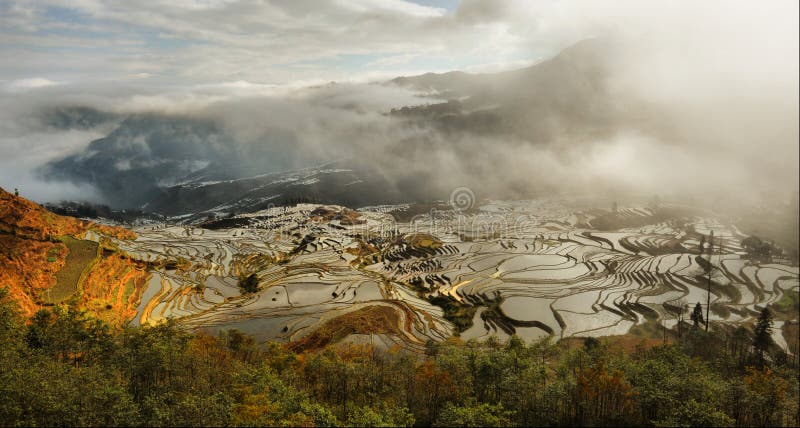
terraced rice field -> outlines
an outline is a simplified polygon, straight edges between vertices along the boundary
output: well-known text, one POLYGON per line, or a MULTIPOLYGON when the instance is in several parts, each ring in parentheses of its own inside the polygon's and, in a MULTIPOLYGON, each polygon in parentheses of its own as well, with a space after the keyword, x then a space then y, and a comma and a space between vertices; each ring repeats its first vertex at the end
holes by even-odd
POLYGON ((82 276, 97 256, 98 243, 86 240, 80 240, 67 236, 61 238, 62 243, 66 246, 68 250, 64 267, 56 273, 56 284, 47 293, 47 298, 50 303, 58 303, 63 301, 75 294, 82 276))
POLYGON ((688 311, 698 302, 705 306, 708 295, 708 262, 711 258, 711 323, 749 323, 765 305, 784 301, 784 293, 798 290, 798 267, 779 264, 758 264, 747 261, 740 243, 744 237, 734 225, 692 214, 666 216, 649 208, 621 208, 616 214, 578 208, 556 200, 492 202, 465 216, 454 211, 435 211, 398 224, 390 214, 392 207, 345 213, 342 208, 302 205, 292 208, 276 208, 238 217, 236 228, 223 229, 170 225, 137 228, 138 240, 116 242, 123 254, 149 263, 156 269, 142 296, 134 324, 158 323, 173 316, 189 327, 211 331, 236 328, 263 340, 325 342, 331 338, 311 336, 315 331, 349 332, 354 340, 376 340, 420 350, 428 340, 440 341, 458 333, 441 308, 429 302, 430 297, 443 296, 454 305, 476 306, 471 326, 460 333, 464 340, 516 334, 531 341, 548 336, 558 338, 623 334, 651 319, 668 328, 675 327, 678 307, 688 311), (244 295, 238 286, 240 278, 253 274, 258 278, 259 292, 244 295), (715 244, 712 255, 698 247, 713 231, 715 244), (616 228, 597 228, 592 222, 609 224, 610 215, 616 228))

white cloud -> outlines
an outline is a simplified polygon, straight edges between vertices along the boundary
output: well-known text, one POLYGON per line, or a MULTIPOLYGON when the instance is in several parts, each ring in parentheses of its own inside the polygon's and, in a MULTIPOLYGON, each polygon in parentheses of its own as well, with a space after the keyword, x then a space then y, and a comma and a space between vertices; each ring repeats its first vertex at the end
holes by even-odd
POLYGON ((129 74, 125 77, 128 79, 145 79, 150 78, 154 76, 153 74, 144 72, 129 74))
POLYGON ((39 77, 35 77, 31 78, 21 79, 15 80, 7 84, 7 88, 10 90, 15 91, 31 89, 39 88, 56 85, 59 83, 51 80, 39 77))
POLYGON ((371 62, 366 65, 368 67, 386 67, 402 65, 407 64, 420 55, 414 54, 403 54, 401 55, 393 55, 381 58, 377 60, 371 62))
POLYGON ((135 74, 150 73, 154 80, 181 81, 187 84, 245 80, 281 84, 297 80, 336 80, 374 73, 393 66, 405 69, 450 68, 491 69, 492 64, 510 63, 550 56, 568 45, 586 37, 612 34, 653 39, 660 44, 666 34, 679 43, 728 44, 723 38, 732 36, 750 52, 759 48, 767 56, 785 55, 786 30, 797 32, 797 2, 773 2, 757 6, 750 2, 711 1, 702 3, 619 0, 592 1, 562 0, 463 0, 454 12, 401 0, 315 0, 273 1, 184 0, 180 1, 154 0, 126 2, 107 0, 10 0, 4 10, 0 5, 0 55, 18 60, 0 69, 0 79, 14 80, 35 74, 53 80, 125 79, 135 74), (46 12, 51 5, 71 11, 78 19, 61 20, 46 12))
POLYGON ((349 8, 358 13, 372 13, 376 11, 384 12, 397 13, 414 17, 439 17, 445 14, 447 10, 440 8, 436 8, 420 5, 409 1, 399 0, 335 0, 338 4, 345 8, 349 8))

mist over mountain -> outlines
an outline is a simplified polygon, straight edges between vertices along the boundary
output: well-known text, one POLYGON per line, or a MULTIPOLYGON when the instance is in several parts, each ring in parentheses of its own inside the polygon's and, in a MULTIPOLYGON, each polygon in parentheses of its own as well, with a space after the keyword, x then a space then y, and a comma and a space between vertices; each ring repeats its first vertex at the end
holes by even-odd
POLYGON ((239 145, 212 120, 187 117, 176 117, 148 114, 135 114, 125 119, 108 136, 91 142, 84 151, 53 162, 42 172, 47 178, 83 182, 98 188, 107 202, 118 207, 135 207, 145 203, 159 193, 160 189, 198 176, 206 180, 231 179, 276 168, 286 164, 283 153, 271 151, 269 145, 239 145))
POLYGON ((760 9, 677 6, 642 7, 637 2, 614 2, 592 7, 567 2, 557 8, 502 2, 490 11, 482 1, 468 1, 449 12, 415 8, 402 11, 426 23, 405 35, 431 41, 444 34, 482 34, 493 37, 490 51, 506 59, 509 51, 520 53, 520 46, 547 47, 506 62, 498 73, 456 64, 409 68, 402 65, 416 57, 399 55, 372 61, 365 68, 384 67, 379 75, 363 74, 335 83, 319 79, 338 66, 311 65, 320 78, 272 83, 251 77, 254 66, 238 61, 238 71, 219 78, 173 75, 170 79, 144 73, 115 80, 19 79, 4 82, 0 102, 0 144, 8 155, 0 159, 0 182, 39 201, 86 200, 123 208, 144 208, 176 215, 228 205, 232 199, 251 198, 243 207, 309 198, 357 205, 446 199, 454 187, 470 187, 479 198, 524 198, 545 194, 655 194, 750 203, 786 202, 797 189, 798 162, 797 31, 784 6, 774 5, 760 9), (465 71, 424 73, 445 68, 465 71))
POLYGON ((461 130, 492 135, 504 134, 535 143, 547 143, 563 139, 611 137, 623 127, 632 130, 643 127, 645 121, 656 122, 656 114, 636 93, 621 91, 611 85, 613 65, 622 48, 617 41, 602 39, 588 39, 569 47, 553 58, 527 68, 492 74, 472 74, 457 72, 394 78, 390 83, 420 91, 432 92, 450 100, 449 104, 401 109, 398 113, 404 116, 431 120, 441 129, 453 132, 461 130))
POLYGON ((40 172, 45 179, 71 182, 96 188, 102 201, 119 208, 147 208, 174 215, 213 209, 237 198, 279 204, 300 199, 359 205, 445 199, 452 188, 466 186, 487 198, 522 198, 550 192, 585 192, 590 186, 599 192, 698 193, 705 191, 736 192, 737 187, 768 188, 785 199, 791 193, 791 173, 797 161, 765 155, 743 162, 755 142, 789 152, 798 134, 790 113, 797 110, 787 95, 782 98, 769 90, 760 90, 750 105, 718 105, 699 118, 693 110, 723 96, 716 93, 688 94, 680 108, 640 90, 621 60, 637 48, 615 39, 589 39, 576 44, 551 59, 523 69, 488 74, 448 73, 400 77, 373 84, 330 84, 296 90, 287 94, 226 99, 175 112, 143 111, 124 114, 82 109, 62 109, 58 116, 61 126, 79 128, 88 123, 105 123, 121 115, 113 130, 75 153, 49 162, 40 172), (318 177, 316 167, 333 162, 338 166, 318 177), (65 118, 78 117, 71 125, 65 118))
POLYGON ((261 174, 273 174, 335 161, 348 173, 348 179, 312 177, 316 181, 331 181, 323 191, 293 183, 291 189, 281 189, 261 179, 237 180, 238 197, 257 189, 260 199, 284 204, 287 199, 310 198, 336 203, 371 204, 445 198, 451 187, 468 185, 493 197, 525 197, 548 189, 550 182, 532 183, 526 171, 505 171, 493 179, 487 174, 498 164, 508 164, 518 151, 543 150, 562 141, 578 144, 592 139, 613 137, 624 126, 632 131, 640 121, 631 105, 608 89, 603 57, 613 52, 605 41, 589 40, 572 47, 553 59, 525 69, 496 74, 475 75, 452 73, 393 79, 380 85, 329 85, 310 89, 303 99, 248 99, 215 103, 193 114, 134 113, 126 118, 106 137, 93 141, 81 152, 49 163, 42 172, 46 178, 90 184, 100 191, 105 201, 117 207, 148 207, 182 215, 172 196, 192 193, 191 209, 209 209, 222 203, 207 186, 261 174), (371 106, 367 96, 384 96, 398 86, 415 94, 428 94, 411 105, 371 106), (358 181, 372 184, 354 197, 346 195, 354 190, 340 187, 358 181), (159 201, 166 199, 174 206, 159 201))

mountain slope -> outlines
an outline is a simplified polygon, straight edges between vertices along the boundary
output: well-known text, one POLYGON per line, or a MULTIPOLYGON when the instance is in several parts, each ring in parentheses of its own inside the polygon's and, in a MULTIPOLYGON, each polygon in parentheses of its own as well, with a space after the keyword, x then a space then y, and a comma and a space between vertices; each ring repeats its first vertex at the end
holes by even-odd
POLYGON ((254 212, 274 206, 290 205, 302 202, 343 205, 355 208, 368 205, 397 203, 439 196, 427 193, 424 186, 413 189, 400 189, 373 168, 364 167, 353 161, 343 161, 295 171, 261 175, 232 180, 208 181, 202 178, 162 189, 144 208, 149 211, 169 216, 182 216, 184 220, 200 219, 210 215, 222 216, 231 214, 254 212))
POLYGON ((102 263, 111 257, 114 249, 105 243, 105 237, 127 240, 136 238, 136 234, 126 229, 101 225, 68 217, 59 216, 30 201, 0 189, 0 287, 9 287, 10 294, 17 302, 24 315, 31 315, 40 307, 73 298, 78 298, 84 308, 93 308, 103 312, 97 314, 111 321, 120 321, 136 299, 135 289, 146 275, 144 270, 128 260, 115 260, 111 263, 102 263), (123 298, 117 298, 113 290, 126 289, 130 290, 122 293, 123 298), (91 280, 100 272, 106 273, 102 280, 91 280), (113 273, 119 270, 126 271, 122 276, 113 273), (92 289, 95 296, 84 291, 92 289))
POLYGON ((610 59, 619 54, 619 46, 612 41, 601 39, 588 39, 569 47, 553 58, 526 68, 491 74, 470 74, 457 72, 395 78, 388 83, 424 92, 433 92, 448 100, 448 108, 438 114, 428 106, 409 107, 395 112, 407 117, 425 118, 445 130, 506 134, 510 134, 534 143, 549 142, 560 139, 575 139, 610 135, 622 126, 650 128, 657 115, 651 106, 646 106, 628 94, 619 92, 609 82, 611 70, 610 59))

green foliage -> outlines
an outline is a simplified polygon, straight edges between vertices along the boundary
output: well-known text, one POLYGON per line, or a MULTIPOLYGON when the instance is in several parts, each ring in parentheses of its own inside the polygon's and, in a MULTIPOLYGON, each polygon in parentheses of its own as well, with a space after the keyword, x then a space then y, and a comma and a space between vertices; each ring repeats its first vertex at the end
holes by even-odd
POLYGON ((780 300, 774 303, 774 307, 781 312, 792 312, 796 313, 800 311, 800 293, 795 290, 785 290, 780 300))
POLYGON ((670 416, 663 420, 655 422, 655 426, 672 427, 678 426, 683 427, 722 427, 733 426, 735 421, 724 413, 720 411, 707 402, 699 403, 693 399, 682 403, 676 408, 670 416))
POLYGON ((511 418, 513 413, 504 409, 502 404, 493 405, 485 403, 479 403, 475 402, 474 398, 470 398, 464 405, 455 405, 452 403, 448 403, 434 426, 453 427, 507 427, 514 426, 511 418))
POLYGON ((453 323, 459 333, 468 330, 473 324, 473 317, 478 307, 459 302, 451 296, 445 295, 436 295, 428 297, 428 301, 432 304, 441 307, 443 310, 445 319, 453 323))
POLYGON ((405 408, 394 408, 390 406, 386 406, 376 409, 369 407, 355 406, 353 410, 349 413, 347 420, 347 425, 355 427, 397 427, 401 426, 408 427, 412 426, 414 422, 414 416, 405 408))
MULTIPOLYGON (((338 345, 300 356, 279 343, 257 344, 253 338, 235 330, 213 335, 186 332, 172 321, 158 326, 114 331, 82 312, 59 306, 38 313, 25 325, 4 289, 0 293, 0 426, 32 425, 243 426, 639 426, 798 426, 798 381, 796 360, 782 357, 772 345, 756 352, 749 331, 743 327, 731 332, 692 330, 681 343, 623 354, 606 339, 587 339, 573 348, 544 341, 528 345, 514 335, 504 344, 496 340, 483 343, 451 341, 428 345, 428 352, 417 354, 399 349, 379 350, 363 345, 338 345)), ((770 317, 765 312, 754 336, 768 331, 770 317)))
POLYGON ((45 309, 39 310, 32 318, 27 328, 25 339, 29 348, 34 349, 54 359, 70 363, 76 366, 91 365, 109 357, 112 353, 111 334, 109 327, 101 321, 87 317, 86 313, 78 311, 71 307, 57 306, 51 310, 45 309))
POLYGON ((660 346, 652 349, 639 356, 626 370, 636 392, 640 410, 646 419, 652 421, 668 421, 679 422, 683 419, 669 419, 677 417, 675 411, 688 400, 693 400, 715 408, 721 407, 726 388, 724 379, 707 365, 691 357, 677 346, 660 346))
POLYGON ((20 333, 23 321, 9 294, 8 288, 0 285, 0 343, 7 344, 15 343, 20 333))
POLYGON ((64 267, 59 270, 56 274, 56 284, 49 290, 48 295, 52 303, 59 303, 64 301, 76 293, 82 275, 90 265, 96 261, 97 257, 98 244, 92 241, 76 239, 70 236, 63 236, 58 239, 68 248, 64 267))

